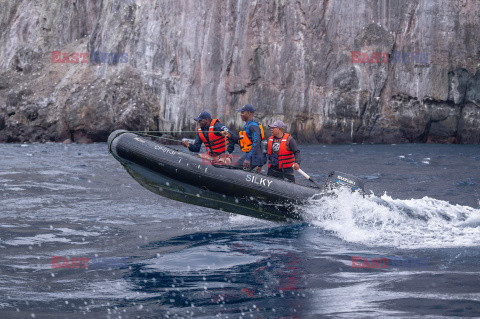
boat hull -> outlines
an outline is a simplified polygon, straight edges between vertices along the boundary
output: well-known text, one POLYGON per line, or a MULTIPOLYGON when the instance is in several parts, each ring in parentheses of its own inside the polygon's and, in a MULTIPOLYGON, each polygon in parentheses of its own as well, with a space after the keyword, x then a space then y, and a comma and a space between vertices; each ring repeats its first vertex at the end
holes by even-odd
POLYGON ((322 189, 308 187, 245 170, 216 167, 198 157, 177 151, 167 146, 156 143, 148 139, 126 131, 115 131, 109 137, 108 146, 111 153, 126 169, 133 178, 143 186, 149 190, 164 197, 187 203, 270 220, 280 220, 301 219, 301 206, 316 194, 322 193, 322 189))

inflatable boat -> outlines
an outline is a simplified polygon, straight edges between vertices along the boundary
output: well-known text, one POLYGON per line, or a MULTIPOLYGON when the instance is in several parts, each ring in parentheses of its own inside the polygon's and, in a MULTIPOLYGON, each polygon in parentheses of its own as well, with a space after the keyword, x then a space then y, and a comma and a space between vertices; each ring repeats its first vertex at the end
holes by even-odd
POLYGON ((109 152, 120 162, 134 179, 147 189, 161 196, 187 203, 265 219, 283 221, 302 218, 301 206, 315 196, 328 196, 332 188, 340 187, 348 187, 354 190, 363 191, 363 182, 352 175, 333 171, 321 187, 311 187, 300 185, 251 171, 225 166, 220 167, 213 165, 197 156, 181 152, 143 136, 123 130, 119 130, 110 134, 108 141, 109 152))

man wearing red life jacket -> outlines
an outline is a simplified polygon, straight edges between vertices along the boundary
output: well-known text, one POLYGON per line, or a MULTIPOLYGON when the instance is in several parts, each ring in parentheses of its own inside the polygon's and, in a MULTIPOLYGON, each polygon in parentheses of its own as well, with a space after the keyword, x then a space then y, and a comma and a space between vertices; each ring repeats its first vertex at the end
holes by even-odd
POLYGON ((198 122, 197 134, 195 142, 191 146, 188 141, 183 141, 182 144, 193 152, 199 152, 203 143, 206 147, 207 153, 200 154, 198 155, 204 159, 217 162, 217 163, 229 165, 231 162, 231 157, 230 153, 232 153, 234 149, 234 141, 230 138, 226 139, 221 132, 225 131, 229 132, 228 128, 221 123, 218 119, 212 119, 211 115, 207 112, 203 111, 194 120, 198 122))
POLYGON ((284 133, 285 125, 282 121, 277 121, 269 125, 271 129, 272 135, 268 140, 267 148, 268 160, 268 170, 267 175, 270 176, 288 180, 288 181, 295 182, 294 171, 300 168, 299 164, 301 160, 300 151, 294 138, 289 133, 284 133))

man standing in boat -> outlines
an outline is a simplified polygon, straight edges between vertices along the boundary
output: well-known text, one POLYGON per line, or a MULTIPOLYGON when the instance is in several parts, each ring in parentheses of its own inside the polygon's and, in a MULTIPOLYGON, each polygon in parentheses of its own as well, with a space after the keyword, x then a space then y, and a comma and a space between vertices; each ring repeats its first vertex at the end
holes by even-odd
POLYGON ((285 125, 282 121, 279 120, 269 125, 272 135, 268 140, 267 148, 268 164, 268 169, 267 176, 275 177, 287 180, 295 183, 294 171, 300 168, 299 164, 301 160, 300 151, 294 138, 289 133, 284 133, 285 125))
MULTIPOLYGON (((262 125, 255 121, 253 117, 255 111, 253 105, 247 104, 238 110, 240 113, 242 119, 245 123, 243 130, 239 132, 239 137, 233 137, 235 141, 239 144, 242 152, 246 153, 238 161, 236 165, 241 166, 246 170, 251 170, 256 168, 257 173, 261 171, 262 166, 266 163, 266 159, 263 153, 261 142, 264 138, 264 131, 262 125)), ((228 132, 221 132, 224 136, 232 138, 232 135, 228 132)))
POLYGON ((231 153, 233 152, 235 143, 233 139, 224 137, 221 132, 229 132, 228 128, 221 123, 218 119, 212 119, 210 113, 203 111, 194 120, 198 122, 197 135, 194 144, 192 145, 187 141, 182 142, 183 145, 193 152, 199 152, 201 148, 202 142, 206 146, 207 153, 198 154, 201 158, 221 164, 230 165, 231 161, 231 153))

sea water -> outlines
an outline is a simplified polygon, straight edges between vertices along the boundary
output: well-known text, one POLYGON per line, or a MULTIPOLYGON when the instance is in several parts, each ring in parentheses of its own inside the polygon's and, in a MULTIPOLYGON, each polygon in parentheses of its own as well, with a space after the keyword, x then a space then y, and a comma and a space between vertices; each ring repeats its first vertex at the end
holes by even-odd
MULTIPOLYGON (((333 197, 314 198, 305 209, 305 222, 275 223, 176 202, 151 193, 137 184, 106 150, 106 144, 77 145, 50 144, 0 145, 0 318, 155 318, 164 317, 239 318, 398 317, 403 318, 467 316, 480 317, 480 146, 452 145, 303 145, 301 167, 316 180, 322 181, 332 169, 356 175, 365 180, 366 196, 339 190, 333 197)), ((308 181, 297 175, 297 182, 308 185, 308 181)))

